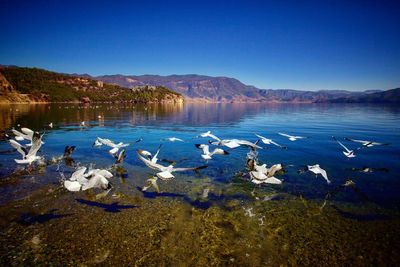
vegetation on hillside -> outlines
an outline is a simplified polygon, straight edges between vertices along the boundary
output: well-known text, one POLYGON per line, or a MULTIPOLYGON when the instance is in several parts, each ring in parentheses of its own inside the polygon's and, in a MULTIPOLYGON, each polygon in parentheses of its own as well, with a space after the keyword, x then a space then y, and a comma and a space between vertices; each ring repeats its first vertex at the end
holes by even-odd
POLYGON ((92 101, 99 102, 114 102, 118 101, 135 102, 158 102, 172 100, 181 99, 181 95, 166 88, 161 86, 153 87, 145 86, 133 89, 124 88, 117 85, 108 84, 90 79, 62 74, 36 68, 5 67, 0 69, 0 71, 14 88, 18 92, 22 94, 27 94, 32 101, 59 102, 79 101, 88 98, 92 101))

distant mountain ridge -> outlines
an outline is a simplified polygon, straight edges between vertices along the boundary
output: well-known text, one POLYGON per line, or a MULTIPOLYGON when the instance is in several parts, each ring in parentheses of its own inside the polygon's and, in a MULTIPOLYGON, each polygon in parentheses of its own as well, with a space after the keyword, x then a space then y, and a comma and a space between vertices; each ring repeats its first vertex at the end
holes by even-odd
POLYGON ((307 91, 288 89, 260 89, 254 86, 244 84, 237 79, 225 77, 214 77, 194 74, 161 76, 157 75, 107 75, 92 77, 93 79, 130 88, 137 86, 148 85, 164 86, 173 90, 181 94, 188 100, 214 102, 286 102, 303 103, 340 102, 346 102, 346 99, 354 99, 374 93, 383 92, 380 90, 370 90, 359 92, 355 92, 343 90, 331 90, 307 91))

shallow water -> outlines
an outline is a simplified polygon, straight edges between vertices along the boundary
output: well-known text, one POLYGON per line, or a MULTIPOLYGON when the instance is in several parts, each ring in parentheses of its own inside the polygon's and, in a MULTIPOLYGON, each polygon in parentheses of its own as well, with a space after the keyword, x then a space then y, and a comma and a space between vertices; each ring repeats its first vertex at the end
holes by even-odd
POLYGON ((47 105, 1 105, 0 127, 4 131, 18 126, 45 131, 44 143, 39 153, 47 159, 61 155, 66 144, 78 147, 73 154, 75 164, 108 168, 115 162, 105 147, 97 148, 91 147, 96 137, 108 138, 117 142, 132 143, 127 149, 127 157, 112 179, 114 188, 110 194, 97 201, 90 192, 72 193, 60 188, 62 174, 68 178, 75 169, 63 162, 28 172, 14 162, 19 156, 5 140, 0 141, 0 198, 3 232, 2 261, 19 265, 23 263, 44 263, 51 254, 43 247, 43 243, 61 256, 54 260, 54 264, 93 264, 99 262, 145 265, 173 264, 192 265, 213 264, 217 265, 304 264, 317 264, 334 251, 327 264, 373 264, 372 256, 379 259, 374 263, 382 263, 385 257, 396 263, 393 252, 399 245, 393 242, 398 224, 400 153, 400 107, 375 105, 209 104, 127 106, 115 104, 84 106, 65 104, 47 105), (222 139, 234 138, 256 141, 255 132, 288 147, 284 149, 269 145, 258 151, 260 161, 268 165, 283 163, 286 172, 278 177, 284 181, 281 186, 266 185, 256 188, 240 174, 245 171, 246 148, 231 149, 229 155, 216 155, 207 163, 200 157, 201 151, 195 148, 195 143, 206 143, 209 139, 193 137, 209 130, 222 139), (198 173, 190 172, 178 173, 172 181, 158 183, 162 193, 156 194, 151 190, 143 194, 140 189, 152 172, 137 159, 135 150, 139 148, 154 151, 162 144, 160 159, 181 160, 176 166, 189 166, 209 165, 198 173), (331 136, 336 137, 352 150, 360 144, 344 141, 344 137, 388 143, 389 145, 356 150, 357 158, 347 159, 331 136), (326 170, 332 183, 328 185, 325 180, 310 173, 297 173, 302 166, 317 163, 326 170), (84 229, 93 226, 107 232, 109 236, 97 235, 93 229, 87 229, 87 234, 70 236, 67 231, 73 231, 69 223, 83 222, 84 229), (100 242, 103 246, 95 246, 91 255, 81 254, 79 243, 87 244, 100 242), (119 258, 142 242, 149 243, 124 261, 119 258), (279 132, 309 137, 293 142, 277 134, 279 132), (372 243, 363 248, 362 244, 378 237, 388 244, 379 248, 372 243), (365 167, 388 169, 371 173, 356 172, 350 169, 365 167), (341 188, 348 178, 355 182, 355 188, 341 188), (186 142, 170 142, 161 140, 168 137, 178 137, 186 142), (325 249, 316 252, 307 247, 308 242, 325 249), (18 236, 14 233, 26 229, 26 236, 18 236), (196 250, 201 251, 195 260, 190 254, 196 250), (62 234, 57 239, 51 234, 61 230, 62 234), (73 249, 66 249, 64 245, 74 243, 73 249), (79 127, 80 121, 86 121, 86 127, 79 127), (124 249, 115 249, 122 241, 124 249), (379 251, 376 255, 369 253, 374 249, 379 251), (53 130, 46 126, 53 121, 53 130), (384 230, 389 237, 380 236, 384 230), (144 138, 140 143, 133 143, 140 138, 144 138), (351 244, 344 244, 347 237, 351 244), (222 246, 223 252, 215 252, 222 246), (193 240, 200 241, 195 247, 193 240), (124 232, 128 240, 123 240, 124 232))

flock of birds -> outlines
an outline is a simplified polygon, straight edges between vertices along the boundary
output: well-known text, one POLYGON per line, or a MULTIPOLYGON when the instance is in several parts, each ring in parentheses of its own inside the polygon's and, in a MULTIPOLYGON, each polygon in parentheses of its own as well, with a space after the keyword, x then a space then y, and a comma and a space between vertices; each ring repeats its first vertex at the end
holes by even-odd
MULTIPOLYGON (((249 181, 256 185, 267 184, 282 184, 282 180, 276 177, 280 173, 284 171, 282 164, 276 164, 269 167, 265 164, 261 164, 258 158, 258 154, 257 149, 262 149, 260 142, 266 145, 274 145, 282 149, 286 149, 286 147, 266 137, 256 134, 257 140, 255 143, 246 140, 236 139, 221 139, 207 130, 194 138, 209 138, 208 143, 204 144, 195 144, 195 147, 201 150, 200 157, 207 162, 212 159, 216 155, 229 155, 231 150, 242 146, 249 148, 246 159, 247 172, 245 174, 249 181), (211 144, 214 148, 210 149, 211 144)), ((155 153, 141 149, 136 150, 138 159, 144 163, 148 168, 154 171, 153 175, 147 180, 147 184, 141 189, 145 191, 152 187, 158 192, 160 191, 157 183, 158 179, 165 181, 176 177, 172 174, 176 172, 193 171, 197 171, 209 167, 206 165, 191 167, 175 167, 176 162, 168 162, 168 165, 162 164, 158 157, 162 146, 161 144, 155 153)), ((74 192, 97 188, 104 190, 108 193, 111 189, 112 185, 109 180, 114 176, 109 169, 94 169, 92 166, 88 168, 80 166, 76 169, 68 179, 64 178, 63 184, 66 189, 74 192)), ((34 162, 45 165, 43 157, 37 155, 41 147, 44 143, 42 140, 44 135, 27 128, 21 128, 20 131, 13 129, 10 131, 14 134, 14 139, 8 135, 9 142, 21 155, 22 159, 15 159, 16 163, 21 164, 27 164, 30 168, 34 162), (29 142, 24 145, 18 143, 25 140, 29 142)), ((97 137, 93 144, 94 147, 106 146, 110 148, 109 154, 115 158, 115 162, 114 166, 123 162, 126 156, 126 149, 130 144, 121 142, 117 143, 109 139, 97 137)), ((363 148, 369 148, 374 146, 389 145, 382 143, 346 138, 345 140, 361 144, 361 146, 353 150, 350 149, 334 137, 332 138, 344 149, 343 153, 346 157, 351 158, 356 157, 355 152, 363 148)), ((298 172, 308 171, 314 173, 316 176, 321 175, 329 185, 331 182, 326 171, 318 164, 306 166, 298 172)), ((69 158, 75 149, 75 146, 66 146, 63 155, 54 161, 64 158, 69 158)), ((308 137, 290 135, 285 133, 277 133, 290 141, 294 142, 308 137)), ((184 142, 184 140, 174 137, 162 139, 162 140, 172 142, 184 142)), ((371 167, 360 171, 367 172, 372 171, 371 167)), ((80 126, 84 127, 85 123, 81 121, 80 126)), ((54 123, 50 123, 48 127, 52 128, 54 123)), ((135 143, 142 141, 141 137, 135 143)), ((345 184, 352 184, 351 182, 345 184)))

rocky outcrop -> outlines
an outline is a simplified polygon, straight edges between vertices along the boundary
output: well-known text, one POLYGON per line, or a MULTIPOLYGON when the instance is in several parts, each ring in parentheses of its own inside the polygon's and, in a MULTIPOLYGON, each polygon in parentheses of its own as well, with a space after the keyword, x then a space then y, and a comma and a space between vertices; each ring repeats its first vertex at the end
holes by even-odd
POLYGON ((0 72, 0 103, 11 103, 16 102, 21 103, 30 102, 30 101, 29 97, 25 95, 19 94, 3 75, 0 72))

